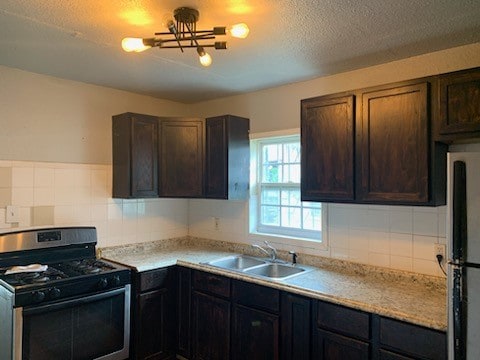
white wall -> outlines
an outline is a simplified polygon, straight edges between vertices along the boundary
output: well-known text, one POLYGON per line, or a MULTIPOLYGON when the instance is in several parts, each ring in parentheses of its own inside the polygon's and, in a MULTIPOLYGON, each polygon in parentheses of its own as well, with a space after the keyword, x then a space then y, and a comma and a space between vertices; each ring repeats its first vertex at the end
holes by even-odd
MULTIPOLYGON (((445 243, 445 224, 446 208, 390 206, 338 205, 333 204, 329 206, 328 227, 328 237, 329 245, 326 250, 311 248, 300 248, 300 252, 315 254, 397 269, 441 276, 441 272, 434 257, 434 243, 445 243)), ((383 84, 480 66, 480 43, 471 45, 450 49, 367 68, 233 97, 226 98, 195 104, 195 111, 205 116, 221 113, 229 113, 250 118, 252 134, 300 128, 300 100, 306 98, 383 84)), ((215 202, 208 200, 191 200, 189 208, 189 235, 249 243, 257 239, 248 233, 248 204, 236 202, 215 202), (214 230, 213 217, 217 217, 221 220, 219 230, 214 230)), ((291 249, 279 243, 278 246, 287 250, 291 249)))
POLYGON ((0 159, 98 164, 111 164, 111 116, 128 111, 155 115, 176 116, 187 116, 191 108, 187 105, 113 89, 60 79, 0 66, 0 159))
POLYGON ((190 109, 187 105, 93 85, 55 78, 0 66, 0 207, 0 231, 5 231, 14 227, 78 225, 93 225, 97 227, 99 246, 109 246, 183 236, 187 235, 187 216, 188 200, 120 200, 111 198, 111 116, 127 111, 166 116, 188 116, 190 109), (5 208, 8 204, 16 206, 20 214, 20 222, 11 224, 5 224, 5 208))

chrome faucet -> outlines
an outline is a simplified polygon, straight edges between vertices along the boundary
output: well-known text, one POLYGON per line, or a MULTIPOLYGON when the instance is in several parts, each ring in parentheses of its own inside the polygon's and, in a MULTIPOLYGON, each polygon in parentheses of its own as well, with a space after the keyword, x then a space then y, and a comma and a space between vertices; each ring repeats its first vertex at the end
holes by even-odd
POLYGON ((270 245, 268 241, 264 241, 266 247, 270 249, 270 251, 267 250, 261 246, 257 244, 252 244, 252 247, 260 250, 270 257, 272 262, 275 262, 277 259, 277 251, 274 247, 270 245))

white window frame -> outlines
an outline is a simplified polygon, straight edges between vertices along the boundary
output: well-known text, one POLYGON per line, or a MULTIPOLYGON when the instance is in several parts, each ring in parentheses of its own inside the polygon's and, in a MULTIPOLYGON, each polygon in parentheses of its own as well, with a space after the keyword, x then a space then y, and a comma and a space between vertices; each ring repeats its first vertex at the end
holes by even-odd
MULTIPOLYGON (((265 240, 275 244, 279 248, 285 250, 301 248, 309 249, 310 253, 317 253, 320 255, 326 255, 325 252, 328 248, 327 226, 328 206, 326 203, 322 203, 321 212, 322 230, 319 232, 311 230, 302 230, 278 227, 260 226, 260 180, 261 172, 259 163, 261 155, 260 153, 261 145, 269 142, 288 141, 300 141, 299 128, 285 131, 271 133, 251 134, 251 182, 249 212, 249 241, 260 243, 265 240), (311 233, 315 233, 319 237, 313 237, 311 233)), ((291 186, 300 187, 300 184, 296 185, 287 184, 284 186, 291 186)))

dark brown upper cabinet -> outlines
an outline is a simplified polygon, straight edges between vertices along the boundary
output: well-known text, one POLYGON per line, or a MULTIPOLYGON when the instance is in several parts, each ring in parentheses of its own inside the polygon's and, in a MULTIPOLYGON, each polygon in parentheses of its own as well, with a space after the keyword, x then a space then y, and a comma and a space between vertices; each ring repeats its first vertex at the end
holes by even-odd
POLYGON ((440 205, 445 203, 445 179, 446 145, 431 142, 430 119, 430 85, 426 79, 418 80, 353 91, 347 94, 330 95, 302 101, 301 123, 302 149, 302 200, 330 202, 343 202, 402 205, 440 205))
POLYGON ((354 110, 355 98, 352 94, 343 96, 330 96, 301 100, 301 170, 302 176, 301 185, 302 201, 354 201, 354 139, 355 121, 354 110))
POLYGON ((439 76, 439 80, 438 91, 439 91, 438 102, 439 113, 438 120, 438 132, 437 136, 439 140, 453 141, 458 139, 462 139, 476 137, 480 137, 480 68, 446 74, 439 76))
POLYGON ((360 134, 358 145, 357 157, 359 173, 358 200, 368 202, 380 202, 426 204, 429 200, 429 102, 429 89, 426 82, 406 86, 394 87, 362 94, 362 115, 358 121, 360 134))
POLYGON ((220 116, 207 119, 195 118, 177 118, 159 117, 130 113, 126 113, 112 117, 113 147, 113 198, 171 197, 178 198, 208 198, 242 200, 248 199, 250 158, 249 141, 249 120, 231 115, 220 116))
POLYGON ((158 197, 158 157, 157 153, 158 145, 158 121, 156 117, 152 116, 130 113, 124 113, 124 114, 113 116, 112 123, 113 165, 113 197, 118 198, 135 198, 158 197))
POLYGON ((206 144, 205 197, 209 198, 239 200, 243 200, 248 199, 250 158, 249 149, 249 119, 229 115, 206 118, 206 144))
POLYGON ((159 128, 160 186, 160 196, 167 197, 202 197, 203 191, 204 155, 204 119, 166 118, 161 118, 159 128))

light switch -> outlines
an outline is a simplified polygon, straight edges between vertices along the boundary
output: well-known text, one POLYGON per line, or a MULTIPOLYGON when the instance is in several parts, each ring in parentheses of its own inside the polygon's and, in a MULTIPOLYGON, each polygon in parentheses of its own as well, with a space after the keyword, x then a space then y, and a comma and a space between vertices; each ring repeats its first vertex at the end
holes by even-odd
POLYGON ((19 207, 17 206, 10 205, 6 207, 6 218, 5 222, 8 223, 16 223, 20 221, 19 207))

